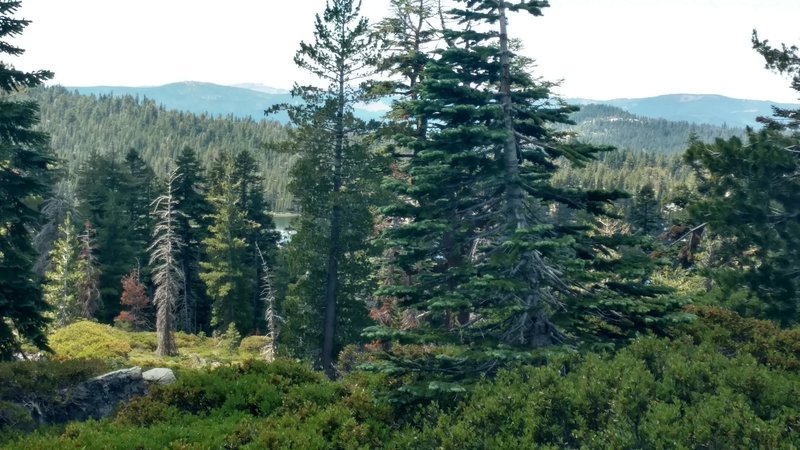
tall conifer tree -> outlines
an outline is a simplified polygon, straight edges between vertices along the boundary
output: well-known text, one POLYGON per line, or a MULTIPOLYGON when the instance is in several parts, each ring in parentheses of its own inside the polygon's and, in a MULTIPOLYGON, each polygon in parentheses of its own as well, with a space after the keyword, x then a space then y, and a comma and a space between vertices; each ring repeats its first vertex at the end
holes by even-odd
POLYGON ((203 169, 194 150, 186 146, 176 159, 176 171, 179 176, 175 184, 173 193, 176 203, 175 208, 183 213, 176 218, 176 233, 186 245, 179 255, 179 264, 184 275, 180 301, 178 306, 176 320, 177 329, 187 332, 210 331, 210 303, 199 275, 202 256, 202 240, 208 236, 208 216, 211 212, 211 207, 206 198, 206 187, 203 169))
POLYGON ((328 83, 325 88, 295 86, 292 95, 303 99, 304 105, 289 109, 289 116, 295 126, 290 145, 299 156, 292 170, 291 190, 300 205, 301 213, 296 234, 288 251, 294 278, 286 304, 287 323, 282 336, 289 342, 296 342, 299 353, 316 358, 330 378, 334 376, 333 360, 341 345, 357 337, 359 327, 366 317, 365 303, 367 298, 365 241, 371 230, 370 197, 375 193, 375 165, 364 137, 367 132, 365 124, 353 116, 353 105, 364 97, 364 91, 353 85, 374 70, 375 54, 367 19, 360 16, 360 3, 352 0, 330 0, 322 15, 316 15, 313 43, 301 42, 294 63, 328 83))
MULTIPOLYGON (((48 151, 48 137, 45 133, 33 130, 38 122, 38 105, 31 101, 16 101, 12 95, 19 89, 38 86, 53 75, 47 71, 23 72, 4 62, 0 62, 0 161, 0 360, 8 360, 19 350, 21 341, 28 341, 40 348, 47 348, 45 329, 47 321, 43 315, 47 308, 32 270, 36 255, 29 232, 39 219, 38 214, 27 201, 34 197, 44 196, 49 189, 51 169, 55 161, 48 151)), ((0 1, 0 53, 10 56, 19 56, 25 51, 11 44, 8 40, 20 35, 30 21, 13 18, 20 5, 20 1, 0 1)))
MULTIPOLYGON (((447 45, 428 61, 417 98, 398 105, 411 117, 426 117, 428 133, 404 141, 412 156, 402 170, 404 175, 389 182, 398 200, 383 211, 399 225, 383 230, 381 242, 399 249, 392 263, 410 282, 384 286, 377 294, 397 299, 399 306, 417 311, 415 326, 405 326, 400 330, 376 326, 366 334, 385 341, 426 344, 414 359, 390 351, 386 363, 390 370, 416 374, 420 380, 438 379, 436 383, 411 384, 407 388, 425 396, 431 390, 461 390, 460 381, 492 372, 505 364, 536 359, 540 348, 570 340, 580 334, 578 327, 563 324, 571 299, 588 301, 599 297, 581 295, 581 279, 573 275, 572 261, 592 260, 596 251, 584 234, 587 227, 574 223, 556 224, 549 211, 558 206, 602 214, 608 202, 622 194, 554 187, 550 181, 560 158, 580 166, 604 149, 573 142, 566 134, 553 131, 552 124, 570 124, 569 114, 577 110, 550 95, 552 84, 537 80, 529 73, 530 61, 513 53, 518 45, 508 37, 507 14, 520 11, 538 16, 548 4, 544 1, 462 0, 449 13, 457 24, 457 29, 442 31, 447 45)), ((591 311, 602 317, 602 307, 591 311)))
POLYGON ((247 239, 255 225, 247 219, 238 194, 238 185, 233 177, 234 169, 233 164, 227 164, 217 189, 210 199, 213 210, 210 219, 209 236, 203 240, 206 258, 201 263, 202 270, 200 277, 205 284, 208 296, 212 299, 212 326, 218 330, 225 330, 233 323, 240 334, 245 335, 254 331, 255 312, 252 301, 256 287, 256 269, 252 264, 250 258, 250 250, 247 239))

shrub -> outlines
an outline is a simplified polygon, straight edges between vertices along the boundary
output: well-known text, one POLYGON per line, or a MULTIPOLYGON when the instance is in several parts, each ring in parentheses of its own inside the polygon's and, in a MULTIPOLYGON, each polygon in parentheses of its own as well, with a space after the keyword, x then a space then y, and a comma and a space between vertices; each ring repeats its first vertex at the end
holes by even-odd
POLYGON ((796 371, 800 368, 800 329, 782 329, 772 321, 748 318, 744 318, 732 311, 722 308, 689 306, 687 310, 699 317, 698 321, 685 331, 698 342, 708 342, 714 345, 723 353, 730 356, 741 355, 751 355, 760 363, 768 366, 785 370, 796 371))
POLYGON ((597 448, 620 449, 654 448, 769 448, 800 446, 800 435, 794 432, 800 412, 793 401, 800 389, 800 378, 797 374, 769 369, 748 355, 731 358, 721 354, 711 344, 693 345, 689 338, 671 342, 665 339, 643 338, 610 358, 589 354, 577 364, 573 361, 552 361, 545 367, 524 367, 500 373, 496 379, 478 384, 470 398, 454 411, 440 412, 420 431, 409 429, 397 436, 397 447, 412 442, 424 448, 463 448, 463 442, 470 442, 470 448, 522 448, 535 444, 543 448, 597 448))
POLYGON ((130 344, 120 337, 120 332, 109 326, 87 321, 80 321, 55 331, 50 337, 50 345, 58 359, 104 359, 123 358, 127 357, 131 350, 130 344))

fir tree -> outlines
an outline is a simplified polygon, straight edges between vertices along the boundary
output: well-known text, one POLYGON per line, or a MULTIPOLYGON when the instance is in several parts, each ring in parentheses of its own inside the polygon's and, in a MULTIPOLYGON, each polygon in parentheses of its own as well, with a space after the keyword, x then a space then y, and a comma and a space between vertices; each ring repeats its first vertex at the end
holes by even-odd
POLYGON ((290 188, 301 209, 297 232, 287 250, 290 268, 294 275, 285 304, 286 324, 283 335, 285 341, 301 354, 318 359, 329 378, 334 376, 333 360, 342 344, 357 338, 359 329, 366 316, 365 302, 368 295, 365 289, 366 262, 365 243, 371 229, 370 198, 375 192, 375 164, 364 137, 367 131, 364 123, 353 116, 353 105, 364 97, 364 91, 352 85, 370 73, 375 59, 367 20, 360 16, 360 5, 351 0, 333 0, 326 3, 325 12, 315 20, 314 43, 301 43, 294 62, 329 84, 323 88, 295 86, 293 95, 302 99, 305 104, 289 109, 289 116, 296 128, 291 135, 290 148, 299 155, 291 171, 290 188))
MULTIPOLYGON (((32 101, 15 101, 13 95, 17 90, 35 86, 52 77, 52 73, 45 71, 22 72, 8 63, 0 62, 0 117, 0 225, 0 360, 10 360, 18 352, 22 341, 28 341, 42 349, 47 349, 45 330, 47 321, 43 314, 47 309, 33 271, 33 266, 36 256, 30 231, 39 219, 37 211, 31 208, 27 200, 46 195, 50 181, 50 173, 55 160, 48 154, 48 137, 45 133, 33 130, 38 122, 38 105, 32 101)), ((20 1, 1 1, 0 6, 0 53, 12 56, 19 56, 25 51, 10 44, 7 40, 18 36, 30 22, 12 17, 20 6, 20 1)))
MULTIPOLYGON (((425 396, 434 391, 462 391, 461 382, 491 373, 506 364, 537 360, 543 347, 565 342, 579 343, 585 328, 567 318, 576 298, 595 302, 591 319, 602 322, 607 311, 601 299, 625 294, 601 283, 602 296, 580 295, 586 282, 573 262, 578 260, 581 268, 586 270, 598 252, 584 223, 554 221, 549 212, 560 207, 602 215, 611 201, 625 196, 621 193, 554 187, 550 180, 563 160, 580 166, 608 148, 588 146, 552 129, 552 124, 570 124, 569 114, 577 110, 550 96, 551 84, 536 79, 529 73, 530 61, 513 53, 519 45, 509 39, 506 15, 517 10, 539 16, 548 3, 465 0, 450 12, 461 28, 443 31, 449 45, 428 62, 419 90, 419 98, 400 105, 412 117, 426 116, 428 133, 404 141, 412 156, 402 169, 403 175, 388 182, 398 199, 382 211, 399 225, 383 229, 381 243, 399 249, 390 262, 410 282, 390 284, 379 290, 377 295, 395 299, 401 308, 416 310, 417 324, 400 330, 383 327, 370 328, 367 336, 389 342, 423 344, 415 358, 407 358, 402 350, 387 353, 386 370, 410 374, 422 383, 408 385, 405 389, 425 396)), ((635 307, 619 312, 620 317, 631 311, 638 313, 635 307)))
MULTIPOLYGON (((800 321, 800 197, 800 183, 797 176, 800 171, 800 111, 775 108, 775 118, 758 118, 768 126, 759 131, 748 130, 746 142, 736 137, 707 144, 694 140, 683 158, 696 171, 698 195, 689 205, 689 211, 696 224, 705 224, 718 243, 710 258, 711 267, 710 274, 717 288, 712 292, 725 304, 746 315, 769 318, 785 325, 794 325, 800 321)), ((752 39, 754 48, 766 59, 767 67, 792 77, 791 87, 800 93, 800 59, 796 46, 777 49, 760 40, 754 31, 752 39)))
POLYGON ((181 289, 184 285, 184 274, 180 266, 180 254, 184 246, 183 242, 177 233, 178 217, 182 214, 177 208, 177 200, 173 194, 173 186, 177 185, 178 176, 174 171, 167 181, 167 192, 159 197, 153 202, 156 221, 153 233, 154 240, 150 247, 150 262, 153 272, 153 281, 155 288, 153 302, 157 310, 156 315, 156 328, 158 344, 155 355, 162 356, 177 356, 177 348, 174 337, 175 325, 175 311, 180 297, 181 289))
POLYGON ((238 186, 233 177, 234 166, 228 164, 218 187, 218 192, 209 199, 213 209, 210 219, 209 236, 202 242, 205 248, 206 260, 201 262, 202 271, 200 277, 205 284, 208 296, 212 299, 212 325, 216 330, 225 331, 232 323, 242 335, 249 334, 254 328, 254 311, 252 299, 255 287, 256 269, 251 265, 249 245, 246 240, 253 227, 241 207, 238 191, 238 186))
POLYGON ((663 218, 660 210, 659 203, 656 199, 654 190, 652 184, 647 184, 640 188, 633 198, 633 202, 629 220, 634 227, 639 231, 645 234, 651 234, 658 233, 663 230, 663 218))
POLYGON ((200 278, 200 262, 202 258, 202 241, 208 234, 207 216, 211 213, 211 208, 205 197, 205 181, 202 168, 195 152, 191 148, 185 147, 176 160, 176 171, 179 176, 172 191, 176 202, 175 208, 183 213, 176 218, 176 233, 185 244, 179 255, 179 264, 184 276, 181 291, 181 298, 178 304, 176 321, 177 329, 187 332, 210 331, 210 303, 200 278))

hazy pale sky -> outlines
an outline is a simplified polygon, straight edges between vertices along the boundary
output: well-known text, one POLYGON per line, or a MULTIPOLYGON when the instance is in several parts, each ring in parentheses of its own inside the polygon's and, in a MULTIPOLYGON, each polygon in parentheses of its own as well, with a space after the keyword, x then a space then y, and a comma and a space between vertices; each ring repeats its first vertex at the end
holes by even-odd
MULTIPOLYGON (((523 41, 527 55, 537 59, 537 73, 548 80, 564 79, 559 95, 594 99, 629 98, 674 93, 714 94, 786 102, 798 102, 798 94, 789 88, 789 81, 764 69, 762 58, 751 49, 750 36, 753 27, 773 43, 800 44, 800 0, 552 0, 543 17, 511 16, 509 33, 523 41)), ((67 86, 117 85, 126 86, 148 86, 188 80, 227 84, 250 82, 288 89, 296 81, 306 84, 314 79, 293 66, 292 58, 301 40, 312 41, 314 13, 323 11, 325 0, 136 0, 23 0, 19 16, 34 21, 14 43, 27 50, 23 57, 9 60, 22 69, 49 69, 57 74, 53 82, 67 86)), ((363 12, 374 22, 387 14, 389 0, 363 0, 363 12)))

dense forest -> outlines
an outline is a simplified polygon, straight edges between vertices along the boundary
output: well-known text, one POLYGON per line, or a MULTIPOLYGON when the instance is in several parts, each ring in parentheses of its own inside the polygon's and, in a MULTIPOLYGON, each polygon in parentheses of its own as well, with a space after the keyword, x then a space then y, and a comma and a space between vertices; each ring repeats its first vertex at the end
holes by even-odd
MULTIPOLYGON (((264 114, 286 113, 290 124, 170 112, 146 99, 80 96, 57 87, 40 87, 52 74, 0 65, 0 356, 0 442, 10 448, 716 448, 792 448, 799 446, 797 394, 800 390, 800 188, 800 112, 779 108, 756 129, 744 130, 640 118, 606 106, 575 107, 555 97, 520 52, 507 18, 516 14, 544 15, 547 1, 457 0, 449 10, 430 0, 392 0, 390 15, 375 25, 362 16, 355 0, 330 0, 314 19, 314 40, 300 43, 293 62, 319 79, 316 85, 295 85, 291 96, 300 101, 272 106, 264 114), (71 383, 130 365, 175 368, 179 380, 119 404, 98 422, 39 424, 69 409, 71 383), (358 119, 355 104, 392 97, 392 109, 381 122, 358 119), (273 211, 296 211, 288 240, 277 231, 273 211)), ((800 57, 796 47, 776 47, 753 32, 752 44, 771 70, 787 75, 800 93, 800 57)), ((21 33, 29 21, 13 17, 20 2, 0 0, 0 53, 22 52, 5 40, 21 33)))
MULTIPOLYGON (((133 147, 158 176, 165 177, 168 164, 186 147, 194 149, 204 169, 218 155, 232 149, 249 149, 257 160, 264 179, 264 195, 273 212, 297 212, 288 185, 292 154, 280 151, 279 143, 286 139, 288 129, 273 121, 199 115, 168 110, 147 99, 128 96, 86 96, 55 86, 29 89, 17 94, 20 98, 36 101, 40 106, 40 130, 49 133, 51 147, 71 176, 66 177, 74 181, 78 170, 92 153, 121 155, 133 147)), ((691 135, 704 142, 710 142, 719 137, 743 136, 744 130, 655 119, 634 116, 616 107, 600 105, 586 105, 569 116, 576 125, 563 125, 562 129, 576 133, 583 141, 598 145, 609 145, 620 149, 627 159, 635 158, 629 151, 646 154, 663 153, 670 155, 667 159, 681 166, 678 153, 684 150, 691 135)), ((610 172, 625 166, 641 167, 640 161, 606 164, 603 157, 590 167, 576 169, 582 178, 594 176, 597 171, 610 172)), ((609 177, 627 180, 627 184, 618 184, 604 176, 609 181, 594 187, 621 188, 634 192, 639 186, 634 183, 647 177, 631 177, 623 171, 609 177)), ((671 185, 687 183, 686 172, 659 175, 659 192, 671 189, 671 185)), ((556 176, 573 177, 572 169, 565 167, 569 173, 556 176)), ((644 162, 643 166, 650 167, 654 162, 644 162)))

